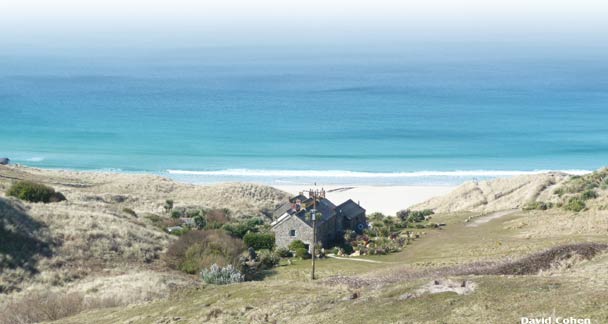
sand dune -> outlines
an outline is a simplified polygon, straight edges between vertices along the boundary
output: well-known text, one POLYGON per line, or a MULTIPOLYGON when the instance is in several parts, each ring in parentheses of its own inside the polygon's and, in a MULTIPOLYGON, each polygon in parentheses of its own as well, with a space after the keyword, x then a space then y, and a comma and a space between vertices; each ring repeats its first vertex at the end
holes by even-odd
POLYGON ((569 178, 568 174, 560 173, 544 173, 546 174, 527 175, 477 182, 468 182, 460 186, 448 194, 443 196, 433 198, 411 207, 415 209, 432 209, 438 212, 473 211, 484 212, 489 212, 519 208, 531 201, 542 200, 551 200, 553 189, 569 178))

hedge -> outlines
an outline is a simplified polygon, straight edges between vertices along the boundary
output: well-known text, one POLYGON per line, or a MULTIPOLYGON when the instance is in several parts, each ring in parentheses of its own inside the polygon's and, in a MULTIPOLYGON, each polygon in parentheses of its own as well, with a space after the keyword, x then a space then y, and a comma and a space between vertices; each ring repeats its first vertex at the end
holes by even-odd
POLYGON ((265 249, 272 250, 275 245, 275 238, 274 234, 268 233, 253 233, 251 232, 246 234, 243 238, 245 244, 249 247, 251 247, 256 250, 260 250, 265 249))

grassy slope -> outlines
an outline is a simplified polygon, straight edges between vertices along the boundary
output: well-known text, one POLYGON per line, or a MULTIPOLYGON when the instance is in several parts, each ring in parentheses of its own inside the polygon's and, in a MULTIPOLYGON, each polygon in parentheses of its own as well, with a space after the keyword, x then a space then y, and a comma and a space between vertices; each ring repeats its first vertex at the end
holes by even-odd
POLYGON ((174 199, 176 206, 195 206, 199 208, 227 207, 235 216, 260 214, 261 210, 270 209, 285 199, 287 194, 270 187, 251 184, 226 184, 210 186, 196 186, 178 183, 156 176, 46 170, 12 166, 0 166, 0 324, 3 320, 4 302, 30 297, 38 292, 83 293, 86 299, 111 300, 120 305, 165 297, 176 287, 190 285, 191 277, 170 271, 160 259, 168 245, 175 237, 167 234, 145 215, 150 212, 169 218, 163 211, 165 199, 174 199), (15 181, 24 179, 47 184, 66 195, 68 201, 48 204, 23 202, 3 194, 15 181), (123 208, 134 209, 138 215, 124 213, 123 208))
MULTIPOLYGON (((319 322, 340 323, 391 322, 400 323, 441 323, 518 322, 521 316, 550 316, 553 312, 562 316, 591 317, 596 324, 608 321, 608 255, 603 254, 590 261, 579 262, 569 269, 557 269, 541 275, 517 276, 461 276, 478 284, 477 290, 469 295, 462 296, 449 292, 402 300, 397 297, 407 293, 412 293, 436 277, 386 282, 378 286, 371 286, 355 289, 342 285, 330 284, 323 279, 336 275, 350 276, 354 278, 382 278, 399 276, 399 272, 479 261, 513 258, 565 243, 586 242, 608 242, 607 227, 602 226, 584 235, 571 235, 566 228, 555 228, 550 234, 530 236, 526 233, 547 226, 546 220, 536 212, 521 212, 474 227, 466 227, 463 221, 469 214, 439 215, 435 220, 449 223, 446 230, 430 232, 400 253, 387 256, 367 257, 384 263, 367 263, 342 260, 323 260, 318 263, 318 274, 321 280, 311 282, 308 278, 309 262, 300 262, 295 265, 280 267, 263 282, 252 282, 228 286, 208 286, 183 292, 167 300, 121 309, 109 309, 82 314, 65 320, 61 323, 152 323, 157 321, 171 323, 179 318, 180 322, 197 323, 202 321, 222 323, 274 322, 285 323, 315 323, 319 322), (361 296, 356 299, 347 299, 355 291, 361 296), (518 227, 512 224, 527 224, 518 227)), ((597 212, 577 214, 561 213, 555 217, 576 218, 578 223, 583 224, 598 217, 597 212)))

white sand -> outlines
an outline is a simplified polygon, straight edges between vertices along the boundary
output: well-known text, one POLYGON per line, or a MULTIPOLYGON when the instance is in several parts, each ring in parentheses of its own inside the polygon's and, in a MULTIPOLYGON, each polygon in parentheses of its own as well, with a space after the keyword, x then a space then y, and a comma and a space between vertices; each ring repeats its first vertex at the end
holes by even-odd
POLYGON ((456 188, 453 186, 355 186, 344 185, 338 186, 319 186, 311 188, 300 186, 275 186, 276 188, 295 195, 304 190, 313 189, 325 189, 327 193, 327 198, 336 204, 339 204, 349 199, 359 203, 366 209, 368 214, 374 212, 381 212, 389 215, 393 215, 398 211, 427 200, 434 197, 444 195, 456 188))

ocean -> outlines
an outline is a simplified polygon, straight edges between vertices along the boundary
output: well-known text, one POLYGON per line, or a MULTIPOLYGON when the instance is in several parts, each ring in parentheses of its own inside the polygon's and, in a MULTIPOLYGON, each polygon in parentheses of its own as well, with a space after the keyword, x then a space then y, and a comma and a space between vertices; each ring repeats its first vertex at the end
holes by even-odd
POLYGON ((161 174, 183 182, 204 183, 231 181, 251 181, 272 184, 310 184, 316 182, 331 184, 425 185, 452 185, 468 180, 552 170, 571 170, 579 174, 608 164, 608 61, 605 55, 580 56, 542 52, 528 55, 520 52, 433 49, 353 50, 340 48, 328 50, 218 47, 119 53, 109 52, 0 54, 0 157, 10 157, 12 162, 34 167, 161 174))

